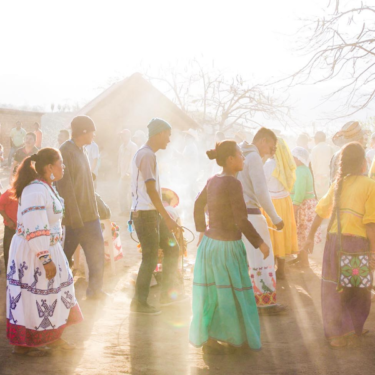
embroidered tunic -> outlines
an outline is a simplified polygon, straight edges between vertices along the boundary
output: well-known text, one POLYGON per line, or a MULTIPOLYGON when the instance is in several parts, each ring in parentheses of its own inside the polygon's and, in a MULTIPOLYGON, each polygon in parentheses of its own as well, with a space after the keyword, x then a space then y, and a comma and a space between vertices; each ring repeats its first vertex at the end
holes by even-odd
POLYGON ((17 230, 11 244, 7 274, 7 336, 11 344, 28 347, 45 345, 59 339, 65 327, 81 321, 82 315, 75 297, 73 278, 69 265, 60 243, 62 234, 61 221, 63 214, 63 200, 58 195, 54 188, 39 180, 34 180, 23 191, 19 203, 17 221, 17 230), (48 280, 40 257, 50 255, 56 267, 57 273, 53 279, 48 280))

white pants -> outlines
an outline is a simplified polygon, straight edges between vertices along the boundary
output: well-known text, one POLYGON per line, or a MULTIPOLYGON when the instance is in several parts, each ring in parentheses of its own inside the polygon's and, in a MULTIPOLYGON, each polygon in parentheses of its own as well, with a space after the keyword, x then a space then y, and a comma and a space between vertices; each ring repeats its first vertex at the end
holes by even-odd
POLYGON ((263 259, 263 254, 259 249, 255 249, 248 240, 244 236, 243 240, 245 244, 249 266, 249 270, 257 305, 259 307, 268 307, 276 304, 276 281, 274 257, 270 235, 266 219, 262 214, 253 214, 248 215, 248 219, 266 244, 269 246, 270 250, 269 256, 265 259, 263 259))

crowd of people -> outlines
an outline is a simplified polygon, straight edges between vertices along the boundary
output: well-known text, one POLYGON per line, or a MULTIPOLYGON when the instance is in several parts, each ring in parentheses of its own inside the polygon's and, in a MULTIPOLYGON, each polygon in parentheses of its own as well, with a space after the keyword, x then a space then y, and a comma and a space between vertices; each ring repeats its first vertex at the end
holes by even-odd
MULTIPOLYGON (((287 277, 286 262, 289 256, 288 267, 309 268, 309 255, 313 250, 314 244, 322 240, 320 227, 325 218, 329 221, 323 259, 322 284, 322 306, 324 331, 332 349, 358 344, 362 335, 366 333, 364 325, 370 311, 372 279, 372 271, 375 267, 375 167, 372 162, 374 157, 375 136, 371 136, 370 147, 367 151, 368 135, 357 121, 346 123, 334 136, 330 146, 323 131, 316 132, 312 150, 309 135, 301 134, 292 150, 281 135, 267 128, 259 129, 249 144, 238 132, 232 140, 217 132, 215 148, 206 152, 209 160, 216 160, 217 167, 212 165, 207 182, 190 208, 199 237, 199 245, 195 262, 192 301, 193 313, 189 338, 192 345, 202 347, 205 354, 221 354, 239 350, 259 350, 261 346, 259 315, 288 314, 288 307, 277 302, 277 281, 287 277)), ((43 136, 39 124, 35 124, 35 131, 27 133, 18 122, 10 135, 10 149, 7 164, 11 169, 11 187, 0 196, 0 211, 5 225, 3 245, 7 277, 7 336, 17 355, 46 356, 46 347, 74 350, 74 346, 60 338, 65 328, 84 319, 75 295, 71 266, 74 253, 79 245, 84 251, 89 271, 86 299, 103 300, 109 296, 103 291, 104 257, 104 243, 95 187, 100 167, 99 146, 94 142, 95 124, 89 116, 76 116, 71 123, 71 136, 68 130, 61 130, 58 136, 59 149, 47 147, 41 149, 43 136)), ((178 262, 183 228, 171 208, 171 199, 177 196, 171 189, 162 189, 160 171, 156 153, 168 147, 173 127, 163 119, 155 118, 147 125, 148 137, 140 129, 132 136, 130 129, 122 129, 118 161, 120 215, 129 217, 128 228, 137 234, 142 251, 142 259, 135 284, 135 293, 130 305, 130 313, 153 316, 161 314, 161 309, 148 303, 150 284, 162 250, 163 273, 160 296, 160 307, 184 302, 189 299, 179 278, 178 262)), ((199 165, 198 136, 192 129, 185 133, 183 154, 199 165)), ((189 202, 197 187, 193 186, 186 194, 189 202)))

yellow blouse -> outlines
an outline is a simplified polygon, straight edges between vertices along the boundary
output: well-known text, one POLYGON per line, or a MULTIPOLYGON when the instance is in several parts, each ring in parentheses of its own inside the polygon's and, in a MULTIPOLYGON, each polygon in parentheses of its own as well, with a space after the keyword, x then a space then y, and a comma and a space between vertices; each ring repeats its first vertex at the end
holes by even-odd
MULTIPOLYGON (((344 179, 340 200, 340 212, 341 230, 342 234, 348 234, 367 238, 365 225, 371 223, 375 223, 375 181, 365 176, 349 176, 344 179)), ((337 226, 336 213, 332 214, 334 195, 334 185, 332 185, 327 193, 318 203, 316 207, 316 213, 322 218, 328 219, 333 214, 335 215, 335 219, 331 228, 330 233, 337 233, 337 226)))

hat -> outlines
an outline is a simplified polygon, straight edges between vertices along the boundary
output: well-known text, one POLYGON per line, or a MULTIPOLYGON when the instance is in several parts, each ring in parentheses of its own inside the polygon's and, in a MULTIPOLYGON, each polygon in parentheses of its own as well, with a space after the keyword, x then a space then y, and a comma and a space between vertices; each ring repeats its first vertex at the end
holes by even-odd
POLYGON ((341 147, 342 146, 350 142, 362 140, 361 139, 368 133, 362 129, 358 121, 351 121, 343 125, 343 126, 340 131, 339 131, 333 136, 332 140, 334 144, 341 147))
POLYGON ((96 130, 95 125, 93 121, 90 117, 84 115, 81 115, 77 116, 72 120, 71 125, 72 133, 76 136, 78 136, 86 133, 93 132, 96 130))
POLYGON ((307 150, 305 148, 297 146, 292 151, 292 155, 298 159, 300 161, 306 166, 308 167, 309 165, 309 154, 307 150))
POLYGON ((177 194, 172 190, 167 188, 162 188, 162 194, 166 196, 170 199, 170 205, 175 208, 176 207, 178 206, 179 202, 179 198, 177 194))
POLYGON ((182 132, 192 137, 196 140, 198 140, 198 135, 196 130, 190 128, 186 131, 184 131, 182 132))
POLYGON ((171 130, 171 126, 169 123, 162 119, 158 118, 153 118, 149 123, 147 127, 148 127, 149 133, 149 138, 162 132, 167 130, 171 130))

